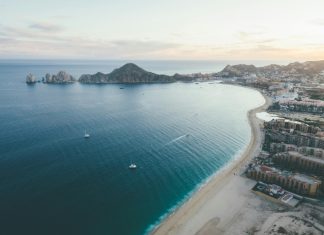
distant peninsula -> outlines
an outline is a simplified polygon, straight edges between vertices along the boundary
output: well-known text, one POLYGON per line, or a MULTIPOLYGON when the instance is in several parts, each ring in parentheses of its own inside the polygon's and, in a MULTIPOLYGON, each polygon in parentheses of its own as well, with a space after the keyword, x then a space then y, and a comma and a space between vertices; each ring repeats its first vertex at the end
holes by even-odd
POLYGON ((121 67, 112 71, 111 73, 106 74, 98 72, 98 73, 92 75, 88 74, 81 75, 79 79, 80 83, 94 84, 117 83, 125 83, 123 84, 130 83, 169 83, 179 81, 192 81, 194 78, 188 76, 176 74, 172 76, 156 74, 151 72, 149 72, 132 63, 127 63, 121 67))
MULTIPOLYGON (((127 63, 121 67, 114 70, 110 73, 104 74, 106 73, 98 72, 95 74, 85 74, 81 75, 79 79, 76 79, 71 75, 64 71, 59 71, 56 75, 52 75, 48 73, 42 79, 42 83, 53 84, 67 84, 77 82, 77 81, 84 84, 124 84, 147 83, 170 83, 179 81, 186 82, 190 82, 196 80, 198 76, 188 75, 174 74, 173 76, 157 74, 147 71, 132 63, 127 63)), ((26 84, 32 84, 36 83, 37 79, 34 75, 30 73, 26 78, 26 84)))
MULTIPOLYGON (((319 61, 296 62, 286 65, 281 65, 273 64, 261 67, 257 67, 254 65, 241 64, 233 65, 227 65, 224 69, 219 72, 209 73, 204 74, 200 73, 184 74, 164 75, 147 71, 133 63, 128 63, 119 68, 116 69, 109 73, 98 72, 94 74, 82 74, 79 79, 76 79, 71 75, 64 71, 61 71, 55 75, 47 74, 42 79, 43 83, 52 84, 67 84, 77 82, 77 81, 84 84, 126 84, 149 83, 162 83, 183 82, 204 81, 221 79, 222 80, 227 80, 228 78, 259 79, 271 80, 308 81, 312 81, 316 80, 323 81, 324 77, 324 60, 319 61)), ((26 78, 26 84, 33 84, 40 81, 32 74, 28 74, 26 78)))

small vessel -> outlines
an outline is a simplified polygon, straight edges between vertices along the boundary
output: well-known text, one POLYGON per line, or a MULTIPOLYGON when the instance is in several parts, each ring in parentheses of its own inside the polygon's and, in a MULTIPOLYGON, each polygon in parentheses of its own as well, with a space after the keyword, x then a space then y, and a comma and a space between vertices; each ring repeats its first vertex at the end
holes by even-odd
POLYGON ((129 169, 136 169, 137 168, 136 164, 133 163, 129 165, 129 169))
POLYGON ((89 135, 85 130, 84 138, 89 138, 90 137, 90 133, 89 135))

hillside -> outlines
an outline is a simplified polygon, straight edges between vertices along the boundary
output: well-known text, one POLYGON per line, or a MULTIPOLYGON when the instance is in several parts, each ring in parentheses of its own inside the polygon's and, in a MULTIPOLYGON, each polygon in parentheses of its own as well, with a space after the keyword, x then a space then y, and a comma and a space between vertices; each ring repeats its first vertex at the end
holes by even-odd
POLYGON ((194 78, 184 76, 177 74, 173 76, 163 75, 153 73, 147 71, 132 63, 128 63, 119 68, 115 69, 110 73, 106 74, 98 72, 98 73, 92 75, 88 74, 84 74, 79 78, 79 82, 84 83, 98 83, 96 84, 105 83, 167 83, 179 81, 192 81, 194 78))
POLYGON ((235 65, 228 65, 220 72, 215 75, 222 77, 240 77, 254 75, 261 77, 267 78, 274 77, 279 77, 284 78, 286 77, 313 78, 318 75, 324 71, 324 60, 320 61, 310 61, 302 63, 298 62, 291 63, 287 65, 279 65, 273 64, 261 67, 256 67, 253 65, 247 65, 243 64, 235 65))

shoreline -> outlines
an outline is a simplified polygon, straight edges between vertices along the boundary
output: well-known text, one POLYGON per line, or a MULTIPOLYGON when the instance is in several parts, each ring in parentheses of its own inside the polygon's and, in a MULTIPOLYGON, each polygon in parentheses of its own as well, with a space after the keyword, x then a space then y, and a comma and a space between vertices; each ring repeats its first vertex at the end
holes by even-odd
POLYGON ((251 132, 251 137, 249 143, 238 158, 234 159, 230 164, 219 171, 202 187, 194 193, 191 197, 172 213, 165 218, 159 225, 152 230, 149 234, 154 235, 174 234, 178 235, 203 234, 207 234, 211 232, 224 232, 222 228, 226 223, 230 221, 237 211, 235 207, 235 202, 240 201, 243 192, 239 192, 244 185, 243 190, 250 187, 250 182, 236 182, 239 181, 246 181, 246 179, 240 176, 242 168, 261 150, 262 136, 260 126, 263 122, 256 117, 256 113, 264 111, 268 108, 271 103, 271 99, 257 90, 263 97, 265 101, 262 105, 253 109, 249 110, 247 114, 251 132), (227 197, 227 193, 231 193, 229 200, 222 200, 227 197), (235 195, 235 190, 239 190, 236 193, 241 193, 235 195))

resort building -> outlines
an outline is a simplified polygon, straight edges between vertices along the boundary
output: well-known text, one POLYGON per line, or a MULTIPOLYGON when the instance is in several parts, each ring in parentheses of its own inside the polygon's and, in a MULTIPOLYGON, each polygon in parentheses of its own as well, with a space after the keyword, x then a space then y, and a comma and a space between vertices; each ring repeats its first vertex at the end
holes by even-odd
POLYGON ((301 154, 308 156, 312 156, 317 158, 324 159, 324 149, 319 148, 307 147, 308 146, 297 147, 296 145, 283 143, 271 143, 270 146, 269 152, 272 154, 283 152, 295 151, 301 154))
POLYGON ((300 174, 294 174, 290 172, 286 171, 281 171, 275 168, 270 167, 263 165, 255 165, 248 168, 247 172, 247 176, 256 180, 271 184, 275 184, 293 192, 303 195, 314 196, 318 195, 322 182, 319 180, 312 177, 300 174))
POLYGON ((300 153, 307 156, 313 156, 317 158, 322 159, 324 160, 324 149, 319 148, 315 148, 303 146, 304 147, 300 147, 296 150, 300 153))
POLYGON ((274 154, 277 153, 291 151, 297 151, 298 147, 296 145, 281 143, 270 143, 270 147, 269 152, 274 154))
POLYGON ((257 182, 255 186, 252 188, 252 192, 254 192, 259 195, 264 197, 271 201, 276 202, 282 204, 286 206, 295 207, 303 200, 303 197, 297 195, 289 192, 283 189, 279 186, 274 184, 266 184, 262 182, 257 182))
POLYGON ((292 130, 296 132, 300 132, 314 134, 322 130, 319 127, 313 126, 303 123, 286 119, 282 118, 278 118, 280 119, 274 119, 268 122, 265 122, 264 127, 267 129, 274 129, 278 130, 282 129, 291 131, 292 130))
POLYGON ((312 174, 320 176, 324 176, 324 160, 319 158, 306 156, 296 152, 291 151, 289 152, 278 153, 273 156, 273 161, 277 164, 281 166, 290 168, 291 169, 299 169, 305 171, 311 172, 312 174))
POLYGON ((274 142, 279 143, 283 143, 295 145, 299 147, 303 146, 317 148, 324 148, 324 137, 318 137, 308 133, 297 133, 284 131, 280 131, 270 129, 266 131, 265 136, 265 141, 264 146, 266 149, 270 149, 270 145, 274 142))
POLYGON ((323 114, 324 112, 324 101, 319 100, 305 99, 301 100, 303 101, 298 101, 294 100, 290 101, 280 102, 280 110, 286 110, 297 112, 306 112, 310 113, 323 114))

